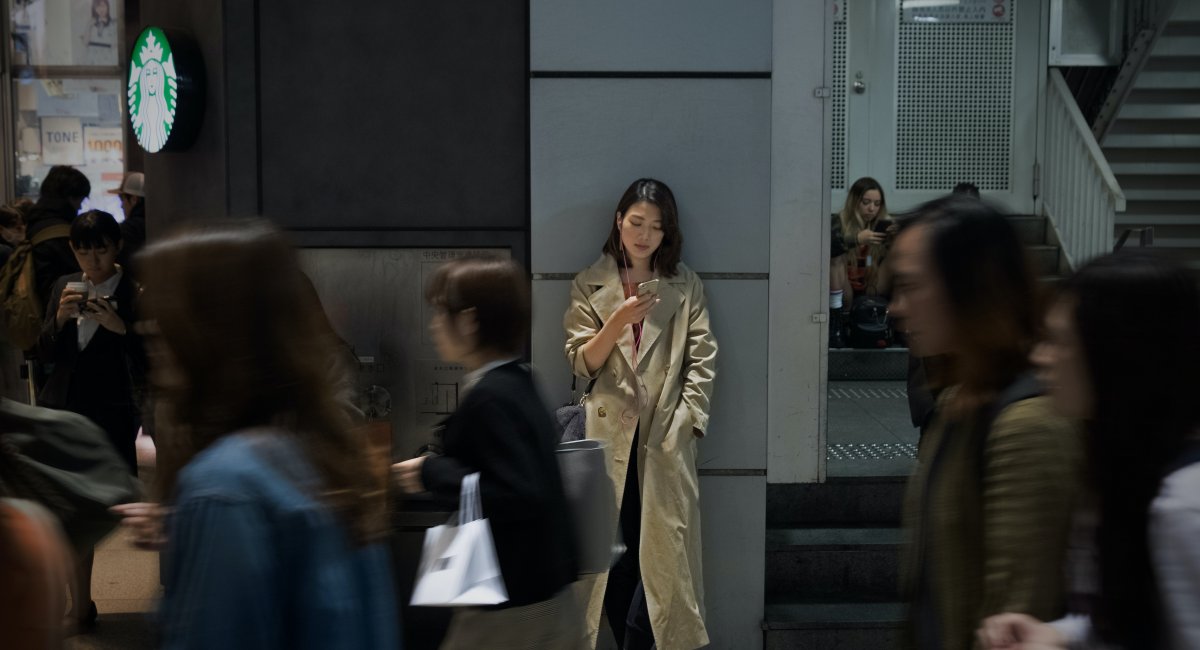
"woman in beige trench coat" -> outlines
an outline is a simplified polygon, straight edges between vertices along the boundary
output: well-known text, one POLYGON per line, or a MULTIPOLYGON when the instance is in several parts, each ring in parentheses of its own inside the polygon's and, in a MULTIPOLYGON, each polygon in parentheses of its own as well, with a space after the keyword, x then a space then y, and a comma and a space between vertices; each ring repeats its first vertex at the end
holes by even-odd
POLYGON ((610 573, 594 578, 587 612, 591 643, 595 646, 603 607, 619 644, 627 648, 649 647, 652 642, 663 650, 691 649, 709 644, 704 618, 699 492, 696 464, 696 441, 706 432, 716 367, 717 343, 710 329, 703 286, 696 274, 679 262, 682 245, 675 200, 664 183, 644 178, 631 185, 620 201, 610 236, 600 260, 576 276, 565 320, 567 358, 576 376, 594 380, 586 405, 587 438, 606 441, 609 469, 622 510, 620 519, 628 551, 610 573), (621 574, 632 569, 634 594, 620 592, 621 574), (658 277, 657 289, 646 286, 639 297, 638 285, 658 277))

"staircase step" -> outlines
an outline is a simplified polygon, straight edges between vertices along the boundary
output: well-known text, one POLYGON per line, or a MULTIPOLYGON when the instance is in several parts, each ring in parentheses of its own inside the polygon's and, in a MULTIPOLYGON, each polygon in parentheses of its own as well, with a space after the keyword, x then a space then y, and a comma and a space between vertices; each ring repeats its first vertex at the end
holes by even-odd
POLYGON ((903 603, 767 603, 764 625, 764 649, 769 650, 856 650, 860 649, 883 650, 904 648, 906 637, 904 622, 907 608, 903 603))
POLYGON ((1193 89, 1200 88, 1200 72, 1194 71, 1169 71, 1163 72, 1145 71, 1139 74, 1135 82, 1135 87, 1141 89, 1193 89))
POLYGON ((1047 235, 1047 222, 1044 217, 1030 216, 1014 216, 1008 218, 1009 222, 1013 225, 1021 238, 1023 244, 1030 245, 1043 245, 1047 244, 1046 233, 1047 235))
MULTIPOLYGON (((1200 201, 1145 200, 1128 200, 1125 215, 1182 215, 1189 216, 1200 215, 1200 201)), ((1117 219, 1123 217, 1119 213, 1117 219)))
POLYGON ((1166 37, 1200 37, 1200 20, 1195 19, 1196 9, 1185 0, 1178 3, 1176 10, 1165 27, 1162 35, 1166 37))
POLYGON ((1200 174, 1183 174, 1137 175, 1119 174, 1117 179, 1127 199, 1133 194, 1144 191, 1148 191, 1164 193, 1173 192, 1194 192, 1200 188, 1200 174))
POLYGON ((1193 104, 1200 103, 1200 89, 1135 89, 1131 91, 1125 103, 1130 104, 1193 104))
POLYGON ((1200 159, 1200 148, 1189 149, 1185 148, 1104 148, 1103 152, 1110 166, 1121 164, 1186 164, 1193 163, 1200 159))
POLYGON ((1192 104, 1180 102, 1174 103, 1127 103, 1121 109, 1118 115, 1118 123, 1123 120, 1179 120, 1200 119, 1200 104, 1192 104))
POLYGON ((1144 70, 1152 72, 1189 72, 1200 69, 1200 58, 1194 50, 1191 54, 1175 53, 1169 56, 1161 54, 1156 50, 1148 61, 1144 70))
POLYGON ((1104 150, 1122 148, 1131 149, 1166 148, 1200 148, 1200 134, 1113 134, 1106 137, 1103 143, 1104 150))
POLYGON ((1046 276, 1055 275, 1059 272, 1060 248, 1052 245, 1032 245, 1026 247, 1027 254, 1036 274, 1040 276, 1046 276))
POLYGON ((1190 35, 1165 33, 1155 42, 1150 61, 1160 58, 1188 57, 1195 56, 1200 50, 1200 35, 1190 35))
POLYGON ((1117 213, 1114 225, 1119 229, 1126 228, 1138 228, 1152 226, 1157 230, 1161 228, 1180 227, 1200 226, 1200 210, 1193 214, 1143 214, 1117 213))
POLYGON ((1110 162, 1111 171, 1117 176, 1122 188, 1125 183, 1119 179, 1124 176, 1140 176, 1145 175, 1150 176, 1165 175, 1170 176, 1193 175, 1200 175, 1200 158, 1187 162, 1156 162, 1152 163, 1142 162, 1116 163, 1110 162))
POLYGON ((1158 189, 1154 188, 1144 189, 1132 189, 1122 188, 1127 200, 1138 201, 1200 201, 1200 186, 1194 186, 1184 189, 1158 189))
POLYGON ((907 477, 890 477, 830 478, 824 483, 782 484, 767 484, 767 525, 771 528, 806 527, 840 527, 848 525, 882 527, 899 526, 907 477))
MULTIPOLYGON (((1195 118, 1181 119, 1166 119, 1160 118, 1130 119, 1123 116, 1115 122, 1109 138, 1124 135, 1193 135, 1200 134, 1200 119, 1195 118)), ((1160 108, 1165 105, 1156 107, 1160 108)))
POLYGON ((815 602, 822 600, 867 602, 881 602, 898 599, 898 576, 899 556, 903 533, 896 527, 844 527, 840 528, 768 528, 765 583, 767 599, 792 598, 815 602))

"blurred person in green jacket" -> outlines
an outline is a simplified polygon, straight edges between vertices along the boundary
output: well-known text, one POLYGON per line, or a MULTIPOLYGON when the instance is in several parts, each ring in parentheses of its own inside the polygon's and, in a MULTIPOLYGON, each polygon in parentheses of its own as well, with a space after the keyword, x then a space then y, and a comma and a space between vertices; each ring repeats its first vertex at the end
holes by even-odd
POLYGON ((985 617, 1008 610, 1051 620, 1064 612, 1066 585, 1064 567, 1072 514, 1081 481, 1081 439, 1071 422, 1055 414, 1031 370, 1029 354, 1038 337, 1040 322, 1036 284, 1017 233, 999 211, 977 200, 949 197, 920 206, 903 226, 891 254, 895 283, 890 311, 905 332, 913 353, 923 357, 941 355, 947 360, 939 376, 930 378, 941 391, 936 414, 921 444, 918 469, 907 485, 904 520, 909 540, 902 564, 902 589, 909 600, 912 641, 923 650, 957 650, 975 647, 975 631, 985 617))

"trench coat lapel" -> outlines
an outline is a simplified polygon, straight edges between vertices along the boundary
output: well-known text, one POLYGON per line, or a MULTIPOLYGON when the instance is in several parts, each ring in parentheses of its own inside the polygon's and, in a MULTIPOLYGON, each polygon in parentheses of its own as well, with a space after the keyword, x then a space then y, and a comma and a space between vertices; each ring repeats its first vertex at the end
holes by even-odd
POLYGON ((660 281, 659 295, 660 303, 653 307, 645 319, 638 359, 638 371, 643 370, 653 352, 653 348, 655 343, 677 313, 684 302, 685 296, 678 287, 682 279, 680 275, 668 280, 660 281))
MULTIPOLYGON (((602 321, 606 322, 625 300, 624 290, 616 264, 608 255, 602 255, 601 259, 591 266, 586 280, 589 285, 599 287, 587 297, 589 302, 602 321)), ((632 371, 633 345, 633 337, 632 328, 624 328, 618 341, 618 346, 626 366, 632 371)))

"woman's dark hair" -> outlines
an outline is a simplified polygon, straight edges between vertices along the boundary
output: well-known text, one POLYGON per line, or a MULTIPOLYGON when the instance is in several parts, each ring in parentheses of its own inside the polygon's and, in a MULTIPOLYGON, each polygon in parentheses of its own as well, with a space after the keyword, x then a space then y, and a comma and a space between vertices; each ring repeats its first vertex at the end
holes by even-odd
MULTIPOLYGON (((182 379, 159 387, 166 417, 158 423, 162 495, 172 495, 179 472, 193 457, 224 436, 256 427, 268 427, 294 436, 324 481, 317 495, 345 523, 356 541, 363 543, 379 538, 385 531, 385 470, 375 471, 362 430, 354 429, 335 401, 329 369, 335 345, 303 276, 294 250, 281 232, 261 220, 207 223, 188 228, 146 248, 136 259, 146 281, 141 303, 152 342, 156 335, 173 358, 165 365, 182 379)), ((152 365, 165 363, 152 355, 152 365)))
POLYGON ((11 228, 16 228, 25 224, 25 219, 24 212, 20 209, 12 205, 4 205, 0 207, 0 227, 11 228))
POLYGON ((952 191, 953 194, 966 196, 974 198, 980 198, 980 190, 974 183, 968 182, 961 182, 956 184, 952 191))
MULTIPOLYGON (((663 240, 653 257, 651 262, 653 270, 664 277, 674 277, 678 272, 678 265, 681 261, 683 238, 680 228, 677 204, 670 188, 663 182, 648 178, 643 178, 632 183, 621 197, 616 210, 617 219, 623 218, 629 208, 638 203, 644 202, 656 206, 662 215, 663 240)), ((608 239, 602 251, 609 255, 623 268, 625 264, 625 257, 620 238, 620 231, 614 219, 608 239)))
POLYGON ((122 240, 122 235, 119 224, 111 214, 98 210, 90 210, 76 218, 71 225, 70 234, 70 241, 74 248, 79 249, 101 248, 118 245, 122 240))
POLYGON ((1003 214, 982 201, 951 195, 925 204, 912 211, 901 226, 906 230, 916 226, 926 226, 929 256, 936 275, 944 288, 959 346, 949 363, 945 383, 959 385, 959 390, 947 406, 948 416, 962 420, 975 417, 1020 375, 1030 367, 1029 354, 1038 337, 1041 309, 1035 281, 1019 236, 1003 214))
POLYGON ((1200 322, 1200 292, 1194 275, 1169 261, 1144 253, 1131 252, 1105 256, 1088 263, 1064 284, 1060 299, 1071 305, 1095 405, 1088 426, 1089 479, 1100 509, 1097 543, 1101 594, 1094 614, 1097 631, 1105 641, 1124 647, 1158 647, 1162 612, 1148 545, 1149 510, 1169 466, 1200 425, 1200 411, 1194 406, 1200 391, 1200 340, 1195 333, 1200 322), (1153 317, 1140 315, 1138 305, 1153 305, 1153 317))
POLYGON ((60 165, 52 167, 43 181, 40 188, 40 198, 47 199, 72 200, 77 199, 82 200, 91 194, 90 182, 85 175, 74 167, 60 165))
POLYGON ((523 269, 512 260, 496 257, 469 257, 450 261, 437 269, 429 281, 425 294, 426 301, 452 315, 473 308, 478 324, 478 347, 509 355, 519 355, 524 348, 530 325, 530 296, 527 277, 523 269))

